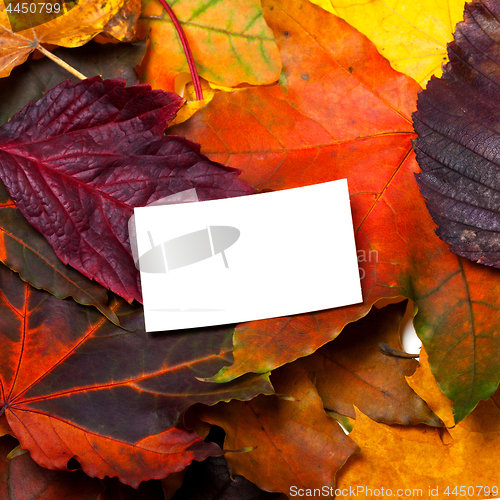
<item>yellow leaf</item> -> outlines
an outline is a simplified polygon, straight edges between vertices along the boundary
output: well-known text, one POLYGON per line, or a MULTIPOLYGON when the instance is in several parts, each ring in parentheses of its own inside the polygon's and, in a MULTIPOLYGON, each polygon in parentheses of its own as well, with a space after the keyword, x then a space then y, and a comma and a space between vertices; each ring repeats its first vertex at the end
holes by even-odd
MULTIPOLYGON (((80 0, 76 5, 64 14, 49 21, 21 31, 16 31, 10 24, 17 19, 15 14, 10 20, 6 10, 6 5, 0 0, 0 77, 7 77, 14 67, 24 62, 30 54, 41 44, 50 44, 67 47, 77 47, 86 43, 99 33, 113 16, 121 9, 126 0, 80 0)), ((34 4, 38 7, 47 4, 34 4)), ((47 15, 47 20, 51 17, 47 15)))
POLYGON ((451 405, 452 403, 443 393, 439 388, 430 370, 428 362, 428 356, 423 347, 420 352, 419 362, 419 366, 415 373, 410 377, 406 377, 409 386, 419 395, 424 399, 433 412, 440 417, 447 427, 452 427, 454 424, 454 418, 451 405))
POLYGON ((211 101, 214 96, 216 91, 203 79, 200 79, 200 81, 203 93, 203 100, 196 100, 196 95, 192 81, 188 82, 180 92, 178 92, 186 101, 179 111, 178 111, 176 116, 169 126, 177 125, 189 119, 194 113, 203 108, 211 101))
POLYGON ((227 92, 233 92, 239 90, 239 88, 222 86, 223 85, 218 85, 211 82, 209 82, 210 87, 215 90, 221 90, 227 92))
MULTIPOLYGON (((359 498, 389 496, 387 489, 391 489, 392 497, 409 499, 448 498, 481 499, 498 496, 500 489, 497 464, 500 458, 500 416, 499 395, 487 401, 481 401, 473 412, 457 425, 446 428, 432 428, 424 425, 412 426, 389 426, 374 422, 357 409, 354 429, 350 436, 361 449, 361 453, 350 458, 338 475, 337 490, 347 490, 364 486, 364 491, 356 490, 359 498), (453 495, 454 486, 459 487, 453 495), (382 496, 381 487, 385 492, 382 496)), ((453 424, 451 404, 441 393, 430 371, 426 355, 422 349, 419 370, 407 380, 411 385, 443 421, 453 424)))
POLYGON ((464 0, 449 0, 437 2, 432 0, 310 0, 314 3, 342 18, 369 38, 376 46, 380 53, 386 57, 395 69, 412 77, 424 87, 432 75, 438 76, 442 74, 441 66, 448 61, 446 44, 452 40, 456 23, 462 20, 464 0))
POLYGON ((103 30, 106 33, 115 39, 124 42, 133 42, 136 38, 136 25, 141 12, 141 0, 125 0, 123 7, 117 13, 106 25, 103 30))

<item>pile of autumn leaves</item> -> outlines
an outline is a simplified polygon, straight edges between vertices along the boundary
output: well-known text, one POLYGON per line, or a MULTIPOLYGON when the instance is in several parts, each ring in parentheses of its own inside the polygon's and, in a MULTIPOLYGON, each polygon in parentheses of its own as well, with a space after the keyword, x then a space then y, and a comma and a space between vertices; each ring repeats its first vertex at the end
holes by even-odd
MULTIPOLYGON (((413 175, 419 171, 412 148, 413 120, 419 89, 447 55, 444 47, 463 11, 458 2, 441 13, 431 4, 424 10, 414 6, 395 14, 379 2, 336 9, 304 0, 225 1, 221 2, 180 2, 173 7, 186 30, 204 84, 205 102, 188 102, 180 112, 193 117, 168 129, 163 144, 177 144, 173 134, 198 142, 211 161, 242 170, 239 179, 259 191, 284 189, 339 179, 348 179, 364 299, 360 305, 227 327, 151 335, 144 333, 140 303, 131 304, 60 262, 45 239, 26 222, 19 211, 38 206, 29 200, 15 204, 5 191, 0 198, 1 299, 0 340, 4 361, 0 369, 3 488, 25 487, 26 470, 38 471, 28 486, 36 491, 65 492, 72 498, 104 498, 121 485, 108 483, 106 493, 96 477, 113 476, 134 487, 149 479, 160 479, 169 499, 175 493, 180 477, 193 460, 204 461, 214 498, 240 498, 277 492, 290 496, 297 489, 365 487, 424 491, 401 493, 400 497, 429 497, 429 488, 499 486, 494 459, 500 432, 497 321, 500 300, 498 272, 453 255, 438 237, 413 175), (381 354, 378 343, 402 350, 399 330, 406 304, 372 308, 379 300, 408 297, 416 306, 415 328, 424 345, 419 361, 381 354), (213 423, 225 430, 224 449, 246 451, 224 454, 234 476, 243 476, 265 491, 250 493, 248 483, 231 484, 228 470, 212 457, 222 453, 216 444, 202 441, 213 423), (46 473, 42 468, 63 470, 77 463, 89 477, 67 472, 46 473), (400 45, 386 36, 397 31, 400 45), (224 468, 223 485, 214 480, 224 468), (353 431, 346 437, 338 422, 353 431), (430 57, 403 53, 411 49, 430 57), (408 28, 422 22, 419 32, 408 28)), ((0 130, 0 159, 3 181, 13 198, 27 192, 66 196, 64 185, 95 191, 98 200, 110 185, 115 197, 124 196, 108 178, 98 185, 82 171, 71 171, 63 184, 55 183, 57 168, 73 168, 53 145, 99 124, 63 114, 78 102, 74 95, 87 84, 66 85, 57 100, 69 104, 52 119, 47 99, 13 117, 30 99, 37 99, 57 83, 51 61, 31 61, 10 72, 40 43, 77 47, 101 33, 124 42, 149 34, 148 43, 62 51, 87 77, 129 75, 140 62, 140 79, 160 89, 173 92, 184 80, 185 57, 167 16, 155 1, 105 2, 101 8, 91 0, 80 2, 65 15, 32 31, 1 34, 0 61, 5 73, 0 115, 10 124, 0 130), (42 155, 35 185, 23 158, 42 155)), ((235 175, 200 155, 195 160, 215 169, 221 180, 235 175)), ((166 112, 148 124, 160 135, 170 115, 166 112)), ((152 114, 174 104, 149 98, 152 114)), ((469 489, 466 498, 486 498, 485 490, 469 489)), ((103 95, 110 96, 121 85, 109 83, 103 95)), ((42 209, 25 216, 41 217, 42 209)), ((181 147, 197 148, 180 139, 181 147)), ((0 24, 8 27, 4 10, 0 24)))

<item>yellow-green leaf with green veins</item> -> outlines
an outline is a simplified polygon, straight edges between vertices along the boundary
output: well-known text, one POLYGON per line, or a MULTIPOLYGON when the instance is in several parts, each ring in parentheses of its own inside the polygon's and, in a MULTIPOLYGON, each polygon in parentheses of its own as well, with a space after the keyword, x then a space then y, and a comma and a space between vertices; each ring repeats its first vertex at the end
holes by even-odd
MULTIPOLYGON (((273 34, 263 18, 260 0, 183 0, 170 3, 185 32, 200 76, 214 83, 230 87, 243 83, 249 83, 254 85, 269 84, 278 80, 281 69, 281 61, 273 34)), ((154 87, 174 91, 174 80, 177 75, 189 71, 185 55, 177 33, 168 14, 157 0, 143 0, 143 10, 139 24, 139 36, 143 37, 150 31, 150 45, 142 66, 143 70, 142 78, 154 87)))

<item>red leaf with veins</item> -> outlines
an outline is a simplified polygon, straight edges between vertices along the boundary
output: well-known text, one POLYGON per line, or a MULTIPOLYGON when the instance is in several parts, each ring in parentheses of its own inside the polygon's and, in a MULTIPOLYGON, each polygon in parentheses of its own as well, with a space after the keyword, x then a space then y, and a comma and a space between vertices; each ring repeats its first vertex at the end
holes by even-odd
POLYGON ((159 479, 184 468, 192 462, 223 453, 214 443, 207 443, 183 425, 183 413, 194 403, 212 404, 236 398, 250 399, 261 393, 273 393, 268 376, 250 375, 226 384, 204 382, 198 379, 212 375, 232 361, 232 326, 176 332, 162 332, 149 335, 144 330, 143 307, 132 306, 114 295, 109 305, 125 329, 112 324, 96 310, 33 288, 0 263, 0 351, 2 355, 0 366, 0 417, 5 414, 11 430, 22 446, 40 466, 51 469, 66 470, 69 459, 76 458, 86 474, 97 477, 116 476, 124 483, 137 487, 140 482, 152 478, 159 479))
POLYGON ((0 176, 18 207, 29 222, 45 236, 61 260, 128 300, 141 300, 139 277, 131 255, 127 224, 134 207, 142 206, 179 191, 197 187, 199 199, 204 200, 251 194, 253 189, 237 178, 239 171, 211 161, 199 152, 199 146, 181 137, 163 135, 164 130, 182 104, 182 99, 175 94, 150 89, 146 84, 124 88, 125 80, 102 80, 97 77, 73 84, 68 81, 54 88, 37 102, 29 104, 0 129, 0 176))

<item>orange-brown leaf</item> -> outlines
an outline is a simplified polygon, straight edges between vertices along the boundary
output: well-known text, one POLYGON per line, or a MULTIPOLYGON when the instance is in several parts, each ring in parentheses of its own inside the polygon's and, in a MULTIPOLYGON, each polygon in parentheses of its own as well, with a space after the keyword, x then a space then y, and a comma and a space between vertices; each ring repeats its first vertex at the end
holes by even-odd
POLYGON ((226 404, 219 404, 212 408, 205 407, 197 408, 198 415, 201 419, 220 426, 226 431, 225 448, 234 450, 246 447, 256 447, 247 453, 230 453, 226 457, 233 473, 242 475, 266 491, 289 492, 291 486, 310 488, 334 487, 336 473, 350 455, 356 452, 357 448, 336 422, 325 414, 322 403, 306 371, 298 367, 286 366, 273 373, 272 381, 277 393, 291 397, 294 400, 286 400, 276 396, 259 396, 248 402, 233 401, 226 404))
POLYGON ((141 11, 141 0, 125 0, 123 6, 108 22, 104 27, 103 31, 117 40, 121 42, 130 42, 135 40, 137 36, 136 31, 136 27, 141 11))
POLYGON ((442 422, 432 412, 422 398, 415 393, 404 378, 413 374, 419 363, 414 359, 405 359, 383 354, 379 348, 379 343, 384 343, 397 350, 402 350, 399 326, 406 309, 406 301, 384 307, 380 310, 374 308, 366 317, 348 325, 334 341, 330 342, 311 355, 296 361, 298 365, 314 374, 314 383, 326 409, 355 418, 354 405, 375 421, 388 424, 400 424, 405 425, 423 423, 433 426, 441 426, 442 422))
POLYGON ((419 360, 420 364, 418 370, 411 376, 406 379, 411 388, 424 399, 432 410, 437 414, 448 427, 452 427, 454 423, 453 418, 453 414, 451 410, 451 401, 439 390, 434 377, 429 369, 428 356, 425 350, 421 348, 419 360))
POLYGON ((8 434, 9 435, 13 435, 13 433, 9 425, 5 416, 6 415, 2 415, 1 417, 0 415, 0 437, 8 434))

